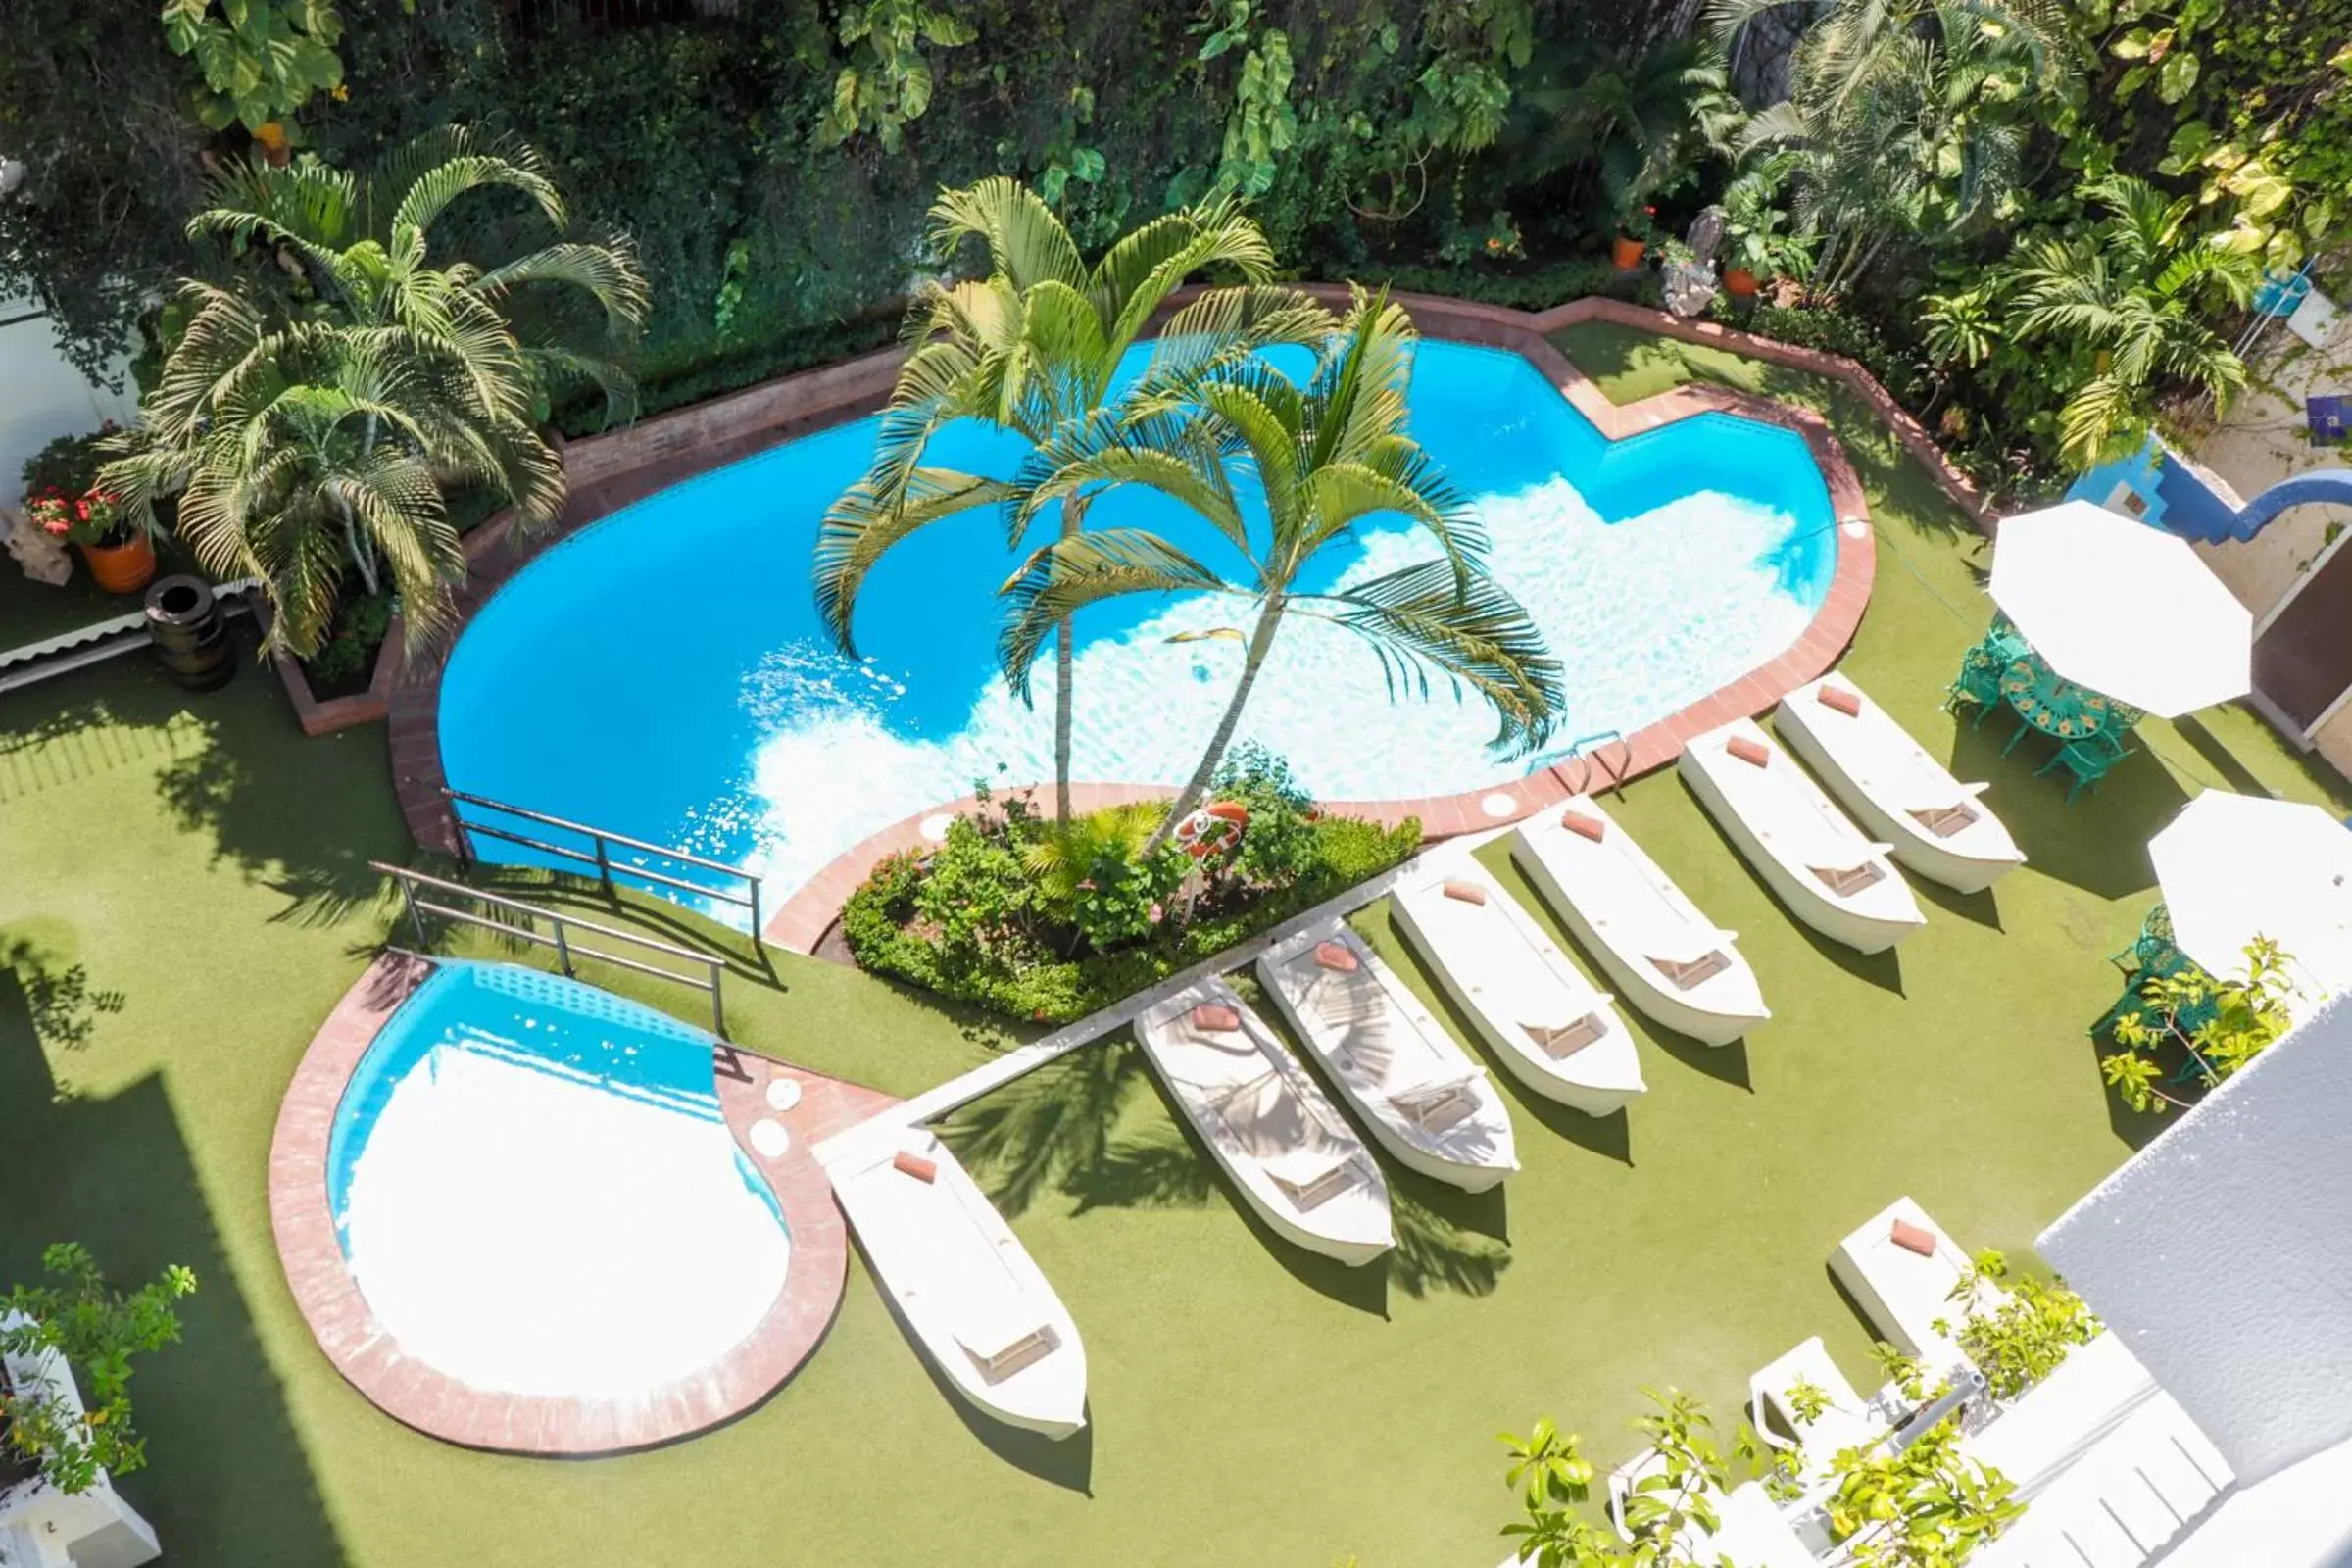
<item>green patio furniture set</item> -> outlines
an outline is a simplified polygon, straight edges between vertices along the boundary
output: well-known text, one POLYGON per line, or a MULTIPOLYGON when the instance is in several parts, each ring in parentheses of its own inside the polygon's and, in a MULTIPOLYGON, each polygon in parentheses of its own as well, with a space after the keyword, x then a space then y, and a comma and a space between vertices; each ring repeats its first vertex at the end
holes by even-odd
MULTIPOLYGON (((2157 1014, 2183 1036, 2192 1036, 2219 1013, 2218 1001, 2210 994, 2168 1012, 2144 994, 2151 981, 2170 978, 2197 969, 2197 965, 2176 945, 2167 906, 2158 902, 2146 916, 2139 937, 2129 947, 2109 956, 2124 976, 2123 990, 2117 1001, 2087 1031, 2094 1036, 2110 1034, 2121 1019, 2130 1014, 2157 1014)), ((2197 1076, 2199 1065, 2192 1055, 2175 1076, 2176 1083, 2197 1076)))
POLYGON ((1947 689, 1945 710, 1953 712, 1970 704, 1978 709, 1972 725, 1980 725, 1995 710, 2004 709, 2018 716, 2018 726, 2002 751, 2006 756, 2030 730, 2052 736, 2059 748, 2035 776, 2063 766, 2073 777, 2068 804, 2085 787, 2094 787, 2116 763, 2133 752, 2122 739, 2145 715, 2134 709, 2069 682, 2052 670, 2004 617, 1996 616, 1986 635, 1964 654, 1959 674, 1947 689))

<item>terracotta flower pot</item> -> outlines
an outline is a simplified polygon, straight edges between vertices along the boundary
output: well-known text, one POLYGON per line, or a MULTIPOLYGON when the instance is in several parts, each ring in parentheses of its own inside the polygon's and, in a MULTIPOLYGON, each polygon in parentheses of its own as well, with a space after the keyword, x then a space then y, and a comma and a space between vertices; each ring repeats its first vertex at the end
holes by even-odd
POLYGON ((1725 287, 1730 294, 1740 297, 1753 297, 1759 292, 1760 283, 1756 274, 1750 270, 1739 268, 1730 268, 1725 271, 1723 279, 1725 287))
POLYGON ((157 560, 151 542, 143 536, 134 536, 129 543, 112 547, 84 545, 80 548, 94 578, 100 586, 113 593, 127 594, 141 591, 153 577, 157 568, 157 560))
POLYGON ((1629 270, 1639 266, 1646 248, 1646 242, 1619 234, 1613 242, 1613 262, 1618 270, 1629 270))

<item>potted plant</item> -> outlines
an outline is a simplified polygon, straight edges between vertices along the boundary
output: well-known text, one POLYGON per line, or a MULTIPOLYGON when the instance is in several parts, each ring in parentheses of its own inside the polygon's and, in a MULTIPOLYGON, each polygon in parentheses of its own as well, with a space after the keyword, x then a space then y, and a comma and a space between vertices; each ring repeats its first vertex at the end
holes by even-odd
POLYGON ((134 1357, 179 1341, 180 1325, 173 1303, 196 1290, 195 1275, 183 1266, 168 1265, 157 1279, 128 1293, 113 1287, 81 1245, 62 1242, 43 1250, 41 1266, 58 1283, 20 1287, 0 1296, 0 1354, 35 1369, 25 1388, 13 1379, 0 1397, 0 1450, 10 1461, 6 1475, 31 1462, 41 1479, 68 1495, 87 1492, 105 1476, 127 1474, 145 1463, 144 1442, 134 1428, 127 1387, 134 1357))
POLYGON ((1777 202, 1783 175, 1778 165, 1767 163, 1742 174, 1726 188, 1722 203, 1725 222, 1724 286, 1735 297, 1751 298, 1758 294, 1764 281, 1783 275, 1802 278, 1811 272, 1813 237, 1791 231, 1788 215, 1777 202))
POLYGON ((1655 206, 1646 204, 1639 207, 1629 207, 1620 214, 1612 253, 1614 266, 1621 271, 1630 270, 1641 265, 1645 249, 1654 235, 1655 206))
POLYGON ((114 493, 94 487, 78 494, 53 490, 27 498, 24 514, 35 526, 79 548, 97 583, 112 593, 126 594, 141 591, 152 578, 158 565, 152 543, 114 493))

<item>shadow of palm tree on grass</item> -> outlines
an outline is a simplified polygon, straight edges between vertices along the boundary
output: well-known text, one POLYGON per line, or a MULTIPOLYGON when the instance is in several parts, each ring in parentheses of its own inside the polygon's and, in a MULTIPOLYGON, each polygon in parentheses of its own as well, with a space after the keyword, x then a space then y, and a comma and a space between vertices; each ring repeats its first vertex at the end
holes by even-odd
MULTIPOLYGON (((1079 1214, 1095 1209, 1199 1208, 1218 1200, 1227 1179, 1169 1110, 1158 1118, 1136 1114, 1151 1077, 1142 1050, 1124 1036, 1082 1049, 1023 1077, 958 1112, 938 1133, 1008 1216, 1016 1216, 1051 1195, 1069 1200, 1079 1214)), ((1396 1247, 1386 1257, 1386 1280, 1416 1298, 1438 1291, 1479 1296, 1494 1292, 1510 1259, 1499 1192, 1471 1195, 1387 1168, 1396 1247)), ((1294 1273, 1339 1299, 1377 1310, 1366 1293, 1382 1276, 1378 1269, 1351 1269, 1309 1254, 1271 1234, 1244 1202, 1232 1205, 1294 1273)))

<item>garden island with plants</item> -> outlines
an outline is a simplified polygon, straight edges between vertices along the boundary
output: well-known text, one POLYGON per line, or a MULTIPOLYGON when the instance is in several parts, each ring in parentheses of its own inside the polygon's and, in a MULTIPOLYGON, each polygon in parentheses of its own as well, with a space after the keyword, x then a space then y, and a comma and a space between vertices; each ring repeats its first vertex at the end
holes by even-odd
MULTIPOLYGON (((1070 5, 952 0, 15 0, 0 60, 0 440, 22 478, 0 500, 0 1564, 1075 1563, 2000 1566, 2129 1517, 2114 1562, 2149 1561, 2231 1497, 2230 1457, 2130 1348, 2132 1314, 2035 1255, 2035 1238, 2352 985, 2352 792, 2277 696, 2336 653, 2232 594, 2276 506, 2245 502, 2190 460, 2233 413, 2321 365, 2352 257, 2352 5, 2340 0, 1697 0, 1070 5)), ((2285 575, 2324 586, 2335 527, 2285 575)))

